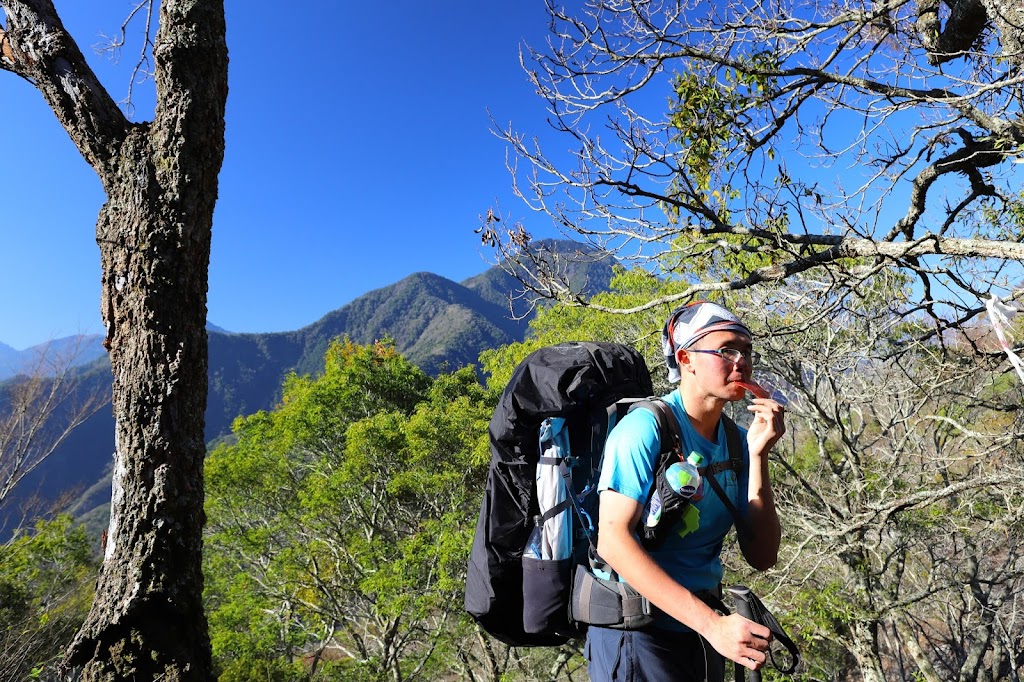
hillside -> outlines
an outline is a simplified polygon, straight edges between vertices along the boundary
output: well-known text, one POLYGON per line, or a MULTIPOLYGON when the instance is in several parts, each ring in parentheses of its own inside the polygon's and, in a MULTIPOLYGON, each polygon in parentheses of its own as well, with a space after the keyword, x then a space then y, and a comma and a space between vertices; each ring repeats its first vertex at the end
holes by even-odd
MULTIPOLYGON (((273 408, 279 398, 282 380, 290 372, 313 375, 321 371, 324 353, 331 340, 346 336, 360 344, 391 337, 402 354, 431 374, 475 363, 481 351, 522 339, 527 329, 527 319, 513 320, 509 300, 522 285, 500 268, 494 267, 459 284, 429 272, 414 273, 394 284, 367 293, 299 330, 260 334, 233 334, 209 327, 209 390, 206 417, 206 435, 208 443, 228 435, 235 417, 273 408)), ((109 466, 114 446, 112 416, 108 407, 89 420, 21 487, 20 495, 34 491, 49 501, 70 493, 78 499, 72 507, 74 514, 102 520, 104 514, 94 510, 109 500, 109 466)), ((590 292, 605 288, 611 275, 611 263, 582 256, 573 266, 574 280, 590 292)), ((103 355, 82 368, 83 376, 110 385, 107 357, 103 355)), ((561 242, 544 242, 550 249, 566 248, 561 242)), ((518 313, 525 316, 527 308, 517 308, 518 313)), ((569 253, 577 252, 574 244, 569 253)))
POLYGON ((399 352, 430 373, 436 374, 446 366, 453 368, 475 363, 481 350, 522 338, 525 331, 524 323, 509 319, 507 308, 485 299, 470 288, 430 273, 421 272, 412 275, 393 285, 370 292, 301 331, 312 341, 299 367, 308 371, 317 371, 329 340, 345 333, 356 343, 370 343, 385 337, 394 338, 399 352))

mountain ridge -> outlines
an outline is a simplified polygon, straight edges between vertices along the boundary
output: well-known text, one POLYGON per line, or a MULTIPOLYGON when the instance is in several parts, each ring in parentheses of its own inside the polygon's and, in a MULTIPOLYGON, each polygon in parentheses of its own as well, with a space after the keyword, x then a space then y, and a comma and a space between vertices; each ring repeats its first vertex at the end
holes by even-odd
POLYGON ((102 337, 98 335, 89 335, 78 334, 54 339, 19 350, 0 342, 0 381, 22 374, 31 374, 35 373, 52 374, 53 369, 59 370, 66 367, 84 366, 106 353, 102 346, 102 337))
MULTIPOLYGON (((415 272, 394 283, 368 292, 297 330, 261 333, 224 332, 208 324, 209 354, 209 386, 206 416, 206 438, 209 443, 228 436, 235 417, 271 409, 279 402, 282 382, 289 372, 314 375, 322 371, 325 350, 333 339, 345 337, 363 345, 390 337, 400 353, 432 375, 477 362, 480 351, 524 339, 531 311, 527 306, 515 311, 517 280, 499 267, 495 266, 460 283, 429 272, 415 272)), ((71 489, 86 495, 73 506, 76 516, 103 518, 94 508, 109 501, 109 484, 104 487, 114 446, 112 415, 108 407, 89 419, 68 442, 60 448, 24 483, 26 490, 40 490, 50 500, 71 489)), ((589 288, 589 294, 608 287, 614 260, 583 257, 574 267, 579 269, 579 282, 604 284, 589 288)), ((102 353, 78 369, 109 384, 108 358, 102 353)), ((547 243, 547 248, 559 248, 558 243, 547 243)), ((99 335, 90 340, 99 345, 99 335)), ((571 246, 577 256, 578 246, 571 246)))

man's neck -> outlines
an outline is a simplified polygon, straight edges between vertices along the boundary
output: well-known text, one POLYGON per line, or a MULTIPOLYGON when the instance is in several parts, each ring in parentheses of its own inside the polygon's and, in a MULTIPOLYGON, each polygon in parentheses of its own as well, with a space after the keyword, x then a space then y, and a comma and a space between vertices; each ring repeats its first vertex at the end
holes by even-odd
POLYGON ((717 443, 718 425, 726 402, 712 396, 703 395, 681 383, 679 390, 684 408, 696 432, 710 442, 717 443))

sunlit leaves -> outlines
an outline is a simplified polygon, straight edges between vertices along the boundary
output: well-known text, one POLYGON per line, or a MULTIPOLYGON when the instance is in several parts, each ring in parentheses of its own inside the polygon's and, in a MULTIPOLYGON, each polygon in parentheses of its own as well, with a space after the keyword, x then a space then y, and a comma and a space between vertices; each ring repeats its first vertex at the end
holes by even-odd
POLYGON ((70 516, 60 516, 51 521, 39 520, 31 531, 20 531, 0 548, 0 637, 0 679, 28 679, 31 670, 55 676, 56 663, 63 652, 64 647, 84 620, 92 598, 96 567, 96 561, 82 526, 75 526, 70 516))
MULTIPOLYGON (((726 176, 738 166, 732 154, 752 151, 753 139, 744 139, 742 131, 747 127, 746 112, 762 104, 765 89, 771 87, 771 79, 764 74, 772 67, 771 55, 761 52, 741 62, 749 65, 750 69, 724 68, 718 77, 715 73, 684 70, 675 75, 672 82, 673 97, 669 104, 669 129, 679 150, 680 170, 686 175, 672 183, 676 193, 684 196, 691 192, 699 202, 716 206, 723 221, 728 222, 728 203, 740 197, 739 191, 730 185, 726 176)), ((678 216, 678 211, 672 210, 671 215, 678 216)), ((768 148, 769 158, 775 154, 768 148)))
POLYGON ((300 653, 326 647, 332 658, 358 662, 357 667, 324 664, 343 678, 357 670, 372 677, 429 670, 451 633, 438 624, 461 616, 458 597, 487 462, 486 427, 494 402, 469 369, 432 379, 400 356, 389 342, 361 347, 346 341, 331 345, 323 376, 288 378, 280 408, 240 420, 235 425, 236 444, 218 447, 208 461, 210 534, 207 561, 211 631, 216 659, 225 671, 236 669, 246 655, 273 671, 300 653), (246 577, 235 576, 240 565, 246 577))

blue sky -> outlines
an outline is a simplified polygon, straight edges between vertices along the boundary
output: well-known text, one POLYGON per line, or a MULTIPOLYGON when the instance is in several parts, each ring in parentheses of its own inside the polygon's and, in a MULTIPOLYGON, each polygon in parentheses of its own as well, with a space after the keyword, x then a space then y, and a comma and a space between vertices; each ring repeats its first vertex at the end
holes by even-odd
MULTIPOLYGON (((215 221, 210 275, 209 320, 240 333, 299 329, 363 293, 424 269, 458 281, 487 269, 489 254, 474 233, 480 214, 496 203, 511 217, 524 219, 535 235, 551 234, 548 223, 531 217, 512 195, 503 144, 493 136, 488 111, 503 125, 511 121, 528 134, 545 132, 545 112, 519 65, 518 48, 523 39, 538 43, 546 37, 546 19, 541 0, 419 2, 397 0, 381 5, 354 1, 306 3, 307 11, 262 0, 227 0, 230 71, 226 154, 215 221)), ((95 220, 104 197, 98 178, 77 152, 36 89, 8 73, 0 72, 5 167, 0 188, 0 250, 4 254, 0 277, 0 341, 19 349, 66 335, 99 332, 99 256, 95 241, 95 220)), ((118 30, 133 0, 54 1, 59 13, 116 100, 126 96, 133 52, 126 48, 118 64, 90 49, 118 30)), ((147 119, 148 86, 137 92, 138 119, 147 119)))

